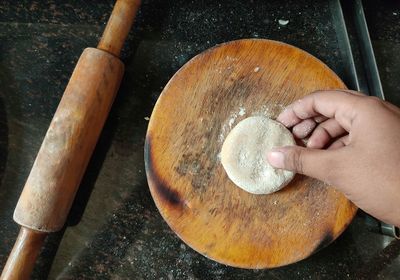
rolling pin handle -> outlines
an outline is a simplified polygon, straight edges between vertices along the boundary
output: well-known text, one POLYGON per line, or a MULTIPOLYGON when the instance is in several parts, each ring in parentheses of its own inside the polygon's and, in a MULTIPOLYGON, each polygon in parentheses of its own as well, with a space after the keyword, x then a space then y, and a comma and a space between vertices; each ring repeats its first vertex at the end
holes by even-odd
POLYGON ((21 227, 19 234, 5 266, 0 277, 1 280, 18 280, 29 279, 35 263, 36 259, 39 254, 47 233, 35 231, 24 227, 21 227))
POLYGON ((99 43, 97 48, 105 51, 119 57, 122 48, 125 40, 130 30, 133 23, 134 18, 141 3, 141 0, 118 0, 115 5, 99 43))
POLYGON ((46 163, 44 167, 35 165, 17 205, 14 215, 14 220, 22 226, 14 246, 1 275, 0 280, 29 279, 35 263, 48 232, 56 231, 60 229, 64 223, 80 181, 116 93, 123 74, 123 64, 118 58, 140 4, 141 0, 117 0, 97 49, 86 49, 81 57, 81 62, 76 67, 58 108, 59 114, 53 118, 52 125, 48 132, 51 136, 44 139, 42 157, 40 150, 35 164, 39 157, 42 163, 46 163), (51 161, 55 147, 62 152, 57 153, 58 160, 51 161), (91 126, 90 135, 85 134, 89 122, 91 126), (56 203, 56 211, 46 212, 48 206, 52 211, 56 203), (41 211, 32 213, 32 207, 41 211), (82 144, 86 138, 90 138, 85 145, 82 144), (48 191, 44 195, 40 195, 41 191, 48 191), (82 146, 85 146, 84 153, 80 150, 82 146), (30 191, 39 195, 31 195, 30 191), (46 182, 47 189, 42 185, 46 182), (66 176, 59 176, 62 172, 66 176), (65 156, 64 161, 59 159, 65 156), (74 160, 71 165, 69 160, 74 160), (88 72, 92 73, 88 78, 88 72), (49 176, 40 177, 44 174, 49 176), (93 105, 98 105, 94 109, 93 105), (32 187, 29 182, 33 182, 32 187))

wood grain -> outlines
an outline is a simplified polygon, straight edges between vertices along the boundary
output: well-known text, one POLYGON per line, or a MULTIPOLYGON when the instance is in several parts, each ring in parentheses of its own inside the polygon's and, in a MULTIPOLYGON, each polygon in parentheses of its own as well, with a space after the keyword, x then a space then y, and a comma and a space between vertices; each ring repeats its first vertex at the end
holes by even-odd
POLYGON ((139 6, 141 0, 117 0, 101 40, 98 45, 98 49, 90 48, 85 49, 76 66, 41 146, 14 212, 14 220, 22 226, 19 236, 2 274, 1 279, 28 279, 46 234, 41 232, 51 232, 60 230, 64 224, 79 185, 113 102, 123 76, 124 66, 118 57, 139 6))
POLYGON ((21 227, 19 234, 5 266, 1 275, 0 279, 14 280, 29 279, 32 270, 35 263, 36 258, 39 253, 46 236, 46 233, 40 232, 35 231, 21 227))
POLYGON ((76 192, 98 138, 108 114, 122 78, 124 69, 123 63, 116 57, 104 51, 87 47, 81 56, 73 73, 44 139, 22 193, 17 204, 14 214, 14 220, 21 225, 39 231, 52 232, 61 229, 64 224, 76 192))
POLYGON ((111 15, 98 45, 97 48, 103 50, 112 54, 118 57, 120 56, 120 53, 126 38, 130 30, 134 20, 136 14, 141 4, 141 0, 118 0, 115 4, 111 15))
POLYGON ((198 252, 216 261, 232 266, 246 268, 270 268, 289 264, 303 259, 327 245, 339 236, 351 221, 357 210, 355 206, 332 187, 314 179, 299 175, 284 189, 271 195, 253 195, 238 188, 229 180, 219 160, 219 155, 223 141, 231 128, 241 120, 252 115, 266 115, 275 118, 285 106, 315 90, 326 89, 346 88, 342 81, 323 63, 300 49, 274 41, 249 39, 222 44, 195 57, 177 72, 164 89, 154 109, 148 128, 145 149, 146 171, 151 193, 162 216, 179 237, 198 252))

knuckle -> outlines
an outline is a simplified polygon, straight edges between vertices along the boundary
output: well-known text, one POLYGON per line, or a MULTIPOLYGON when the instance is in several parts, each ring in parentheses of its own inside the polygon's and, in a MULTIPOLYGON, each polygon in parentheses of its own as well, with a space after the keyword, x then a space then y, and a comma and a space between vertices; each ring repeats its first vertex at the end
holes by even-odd
POLYGON ((357 100, 353 105, 353 112, 358 112, 358 114, 360 114, 364 116, 377 113, 381 111, 385 106, 383 101, 376 97, 369 96, 367 97, 362 97, 357 100))
MULTIPOLYGON (((326 159, 323 165, 321 165, 321 179, 330 185, 334 186, 340 184, 342 179, 343 169, 346 169, 345 164, 346 166, 345 161, 340 159, 340 157, 330 157, 326 159)), ((339 154, 336 151, 335 154, 339 154)))
POLYGON ((302 174, 304 173, 303 164, 303 153, 301 149, 296 149, 292 151, 292 155, 293 156, 289 157, 290 162, 288 164, 291 168, 297 172, 302 174))
POLYGON ((365 106, 367 106, 369 108, 374 108, 384 106, 383 101, 380 99, 379 98, 370 96, 371 97, 366 97, 365 100, 365 106))

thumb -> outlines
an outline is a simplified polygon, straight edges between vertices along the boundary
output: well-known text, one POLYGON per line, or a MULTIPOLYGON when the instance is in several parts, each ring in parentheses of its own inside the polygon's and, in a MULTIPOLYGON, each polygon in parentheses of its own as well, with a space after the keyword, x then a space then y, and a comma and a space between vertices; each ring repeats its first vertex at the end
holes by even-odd
POLYGON ((273 148, 267 155, 267 160, 273 167, 292 171, 312 177, 313 177, 326 182, 333 183, 332 180, 331 175, 336 173, 337 168, 341 162, 338 158, 339 153, 334 150, 327 150, 313 149, 296 146, 287 146, 285 147, 273 148))

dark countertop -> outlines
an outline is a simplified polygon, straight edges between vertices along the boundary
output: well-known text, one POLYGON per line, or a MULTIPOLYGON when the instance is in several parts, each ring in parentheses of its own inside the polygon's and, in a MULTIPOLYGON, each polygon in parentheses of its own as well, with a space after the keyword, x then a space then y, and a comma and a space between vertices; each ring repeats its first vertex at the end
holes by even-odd
MULTIPOLYGON (((368 278, 395 279, 400 275, 400 241, 368 231, 362 214, 358 215, 346 231, 333 243, 308 259, 286 267, 269 270, 246 270, 227 267, 207 259, 186 246, 168 227, 159 214, 151 198, 146 181, 143 160, 143 146, 147 123, 154 104, 167 81, 185 62, 198 53, 216 44, 235 39, 252 37, 275 39, 298 46, 323 60, 346 81, 345 72, 332 19, 330 1, 182 1, 148 0, 143 3, 137 22, 128 39, 122 56, 127 69, 120 90, 83 181, 65 230, 49 237, 35 269, 32 279, 104 279, 288 279, 364 279, 368 278), (286 26, 278 24, 279 19, 290 20, 286 26)), ((15 240, 19 226, 12 221, 12 213, 42 140, 77 60, 84 47, 95 47, 112 9, 113 1, 2 1, 0 5, 0 237, 0 262, 3 266, 15 240)), ((388 1, 364 0, 368 22, 386 97, 400 106, 400 57, 397 53, 400 47, 400 4, 388 1)))

